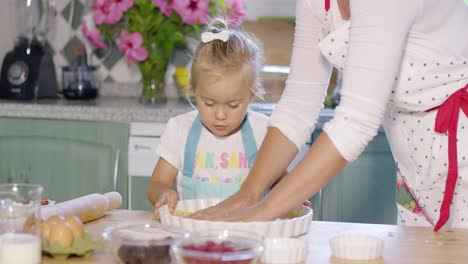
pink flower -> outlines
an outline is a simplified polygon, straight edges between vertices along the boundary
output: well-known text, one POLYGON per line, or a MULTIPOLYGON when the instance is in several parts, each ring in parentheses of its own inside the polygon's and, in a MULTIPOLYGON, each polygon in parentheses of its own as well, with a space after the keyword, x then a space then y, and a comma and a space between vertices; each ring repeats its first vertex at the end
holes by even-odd
POLYGON ((246 14, 246 9, 245 11, 243 0, 226 0, 225 2, 225 6, 228 10, 226 14, 227 17, 229 22, 229 27, 233 28, 238 26, 242 23, 242 19, 246 14))
POLYGON ((115 3, 122 12, 126 12, 128 9, 132 7, 134 3, 133 0, 114 0, 115 2, 115 3))
POLYGON ((104 49, 108 47, 107 44, 102 41, 100 31, 96 28, 92 28, 88 29, 85 19, 82 22, 82 31, 85 36, 91 43, 94 47, 100 49, 104 49))
POLYGON ((152 1, 161 11, 165 16, 170 16, 170 15, 172 11, 172 4, 173 0, 152 0, 152 1))
POLYGON ((127 35, 126 31, 121 31, 120 37, 119 50, 125 54, 129 63, 134 63, 139 62, 144 60, 148 57, 148 53, 144 47, 141 47, 143 40, 141 33, 137 32, 131 33, 127 35))
POLYGON ((173 0, 173 8, 181 17, 184 22, 191 25, 196 24, 202 24, 206 23, 209 19, 209 10, 208 6, 211 0, 173 0))
POLYGON ((120 21, 123 15, 123 11, 119 7, 118 3, 113 0, 94 0, 93 11, 94 9, 94 19, 96 24, 99 25, 104 23, 107 24, 115 24, 120 21))

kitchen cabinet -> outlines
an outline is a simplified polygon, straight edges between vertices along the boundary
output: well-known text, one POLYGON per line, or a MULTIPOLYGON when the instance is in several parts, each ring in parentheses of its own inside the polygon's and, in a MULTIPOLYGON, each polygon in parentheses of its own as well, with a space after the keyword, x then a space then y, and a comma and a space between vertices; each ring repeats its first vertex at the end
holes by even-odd
POLYGON ((127 160, 129 129, 129 125, 124 123, 39 119, 21 118, 0 118, 0 182, 25 182, 41 184, 44 188, 44 196, 58 202, 95 192, 107 192, 115 190, 122 194, 123 200, 122 209, 127 207, 127 195, 128 177, 127 160))
MULTIPOLYGON (((353 162, 348 164, 342 172, 331 180, 321 191, 312 198, 312 202, 314 206, 314 218, 319 220, 328 221, 369 223, 388 224, 396 224, 397 217, 395 193, 396 187, 396 167, 384 132, 382 130, 372 141, 358 159, 353 162)), ((312 135, 314 141, 322 131, 318 130, 312 135)))
POLYGON ((137 176, 133 175, 130 176, 131 186, 129 201, 131 201, 129 206, 134 210, 154 211, 154 207, 147 198, 146 192, 151 176, 137 176))

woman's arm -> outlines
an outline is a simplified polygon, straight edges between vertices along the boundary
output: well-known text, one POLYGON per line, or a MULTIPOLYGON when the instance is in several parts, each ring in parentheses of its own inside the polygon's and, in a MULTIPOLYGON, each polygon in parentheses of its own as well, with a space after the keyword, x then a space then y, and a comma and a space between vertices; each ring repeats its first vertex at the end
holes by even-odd
MULTIPOLYGON (((276 186, 263 201, 252 210, 243 210, 241 215, 237 214, 227 219, 262 220, 273 219, 288 211, 315 193, 345 166, 346 160, 351 161, 359 155, 376 134, 400 65, 409 31, 414 20, 419 15, 421 2, 400 0, 388 1, 360 0, 351 0, 351 25, 347 61, 344 74, 341 105, 336 109, 335 118, 324 127, 325 131, 313 145, 308 153, 290 174, 276 186)), ((284 166, 283 161, 289 159, 290 149, 277 144, 278 137, 270 136, 273 142, 266 139, 263 148, 270 144, 274 145, 269 149, 274 153, 259 152, 259 163, 255 163, 252 172, 242 190, 247 193, 255 192, 255 183, 269 182, 261 177, 276 177, 283 170, 279 170, 272 176, 267 175, 273 171, 268 168, 278 162, 278 166, 284 166), (275 153, 282 156, 279 161, 274 159, 267 162, 268 157, 273 158, 275 153), (286 149, 286 155, 281 153, 286 149)), ((301 137, 296 135, 304 133, 303 126, 299 126, 295 135, 292 118, 278 119, 278 128, 297 145, 301 137)), ((291 68, 291 77, 296 72, 302 73, 305 68, 291 68)), ((288 92, 297 90, 290 89, 281 100, 294 97, 288 92)), ((301 109, 301 104, 295 105, 291 103, 292 109, 301 109)), ((287 113, 288 109, 284 108, 279 115, 287 113)), ((263 183, 260 188, 268 185, 263 183)), ((307 95, 307 90, 301 92, 307 95)))
POLYGON ((326 134, 322 133, 314 143, 309 151, 295 168, 281 181, 274 188, 262 202, 257 204, 246 210, 241 210, 224 217, 223 220, 234 221, 255 221, 266 221, 274 219, 286 213, 296 206, 303 203, 303 201, 319 191, 321 187, 327 184, 347 163, 334 146, 326 134))
POLYGON ((348 51, 348 57, 344 74, 341 103, 336 110, 335 118, 324 127, 325 133, 322 133, 306 155, 290 174, 273 189, 262 203, 250 210, 231 217, 230 220, 271 220, 287 212, 318 191, 345 166, 347 162, 356 158, 364 149, 372 138, 376 134, 392 88, 395 77, 398 73, 408 34, 414 19, 420 14, 419 1, 410 2, 403 0, 385 1, 363 0, 351 0, 351 26, 348 51))
POLYGON ((280 177, 282 172, 286 170, 298 151, 310 138, 323 105, 323 101, 326 94, 331 74, 332 67, 324 58, 316 45, 322 37, 323 20, 325 13, 323 1, 299 0, 296 7, 296 24, 290 71, 285 89, 280 100, 276 106, 270 119, 270 127, 260 149, 253 167, 241 189, 240 193, 252 197, 255 201, 280 177))
POLYGON ((399 74, 402 58, 405 51, 408 39, 411 35, 410 30, 415 20, 421 13, 421 0, 408 1, 404 0, 381 1, 367 0, 350 0, 351 29, 350 27, 346 64, 344 68, 340 105, 336 108, 334 118, 324 126, 324 130, 339 152, 346 160, 353 161, 358 157, 377 133, 380 126, 383 114, 386 108, 393 88, 395 84, 395 79, 399 74))

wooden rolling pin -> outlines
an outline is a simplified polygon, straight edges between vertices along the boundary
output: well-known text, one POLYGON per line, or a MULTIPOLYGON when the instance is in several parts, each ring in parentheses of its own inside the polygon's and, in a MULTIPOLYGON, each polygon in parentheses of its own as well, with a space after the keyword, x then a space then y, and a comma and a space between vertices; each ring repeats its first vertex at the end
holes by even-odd
POLYGON ((74 215, 78 217, 84 223, 97 219, 103 216, 107 210, 115 209, 121 206, 122 202, 122 198, 119 192, 110 192, 109 193, 101 194, 96 193, 80 197, 42 208, 41 209, 41 215, 44 220, 48 218, 53 215, 61 215, 63 216, 74 215))

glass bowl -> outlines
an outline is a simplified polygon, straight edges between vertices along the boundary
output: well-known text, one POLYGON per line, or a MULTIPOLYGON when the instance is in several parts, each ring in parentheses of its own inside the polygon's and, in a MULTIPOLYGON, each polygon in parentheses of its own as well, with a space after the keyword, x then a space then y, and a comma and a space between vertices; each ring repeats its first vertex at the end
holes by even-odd
POLYGON ((177 263, 186 264, 250 264, 257 263, 264 249, 262 241, 258 236, 244 232, 229 230, 208 230, 192 235, 176 242, 172 245, 171 249, 175 258, 177 263))
POLYGON ((106 242, 106 247, 111 249, 115 263, 136 264, 156 263, 165 264, 174 263, 170 251, 170 246, 179 240, 191 236, 182 230, 154 223, 139 223, 137 224, 130 224, 107 228, 103 233, 103 237, 106 242))

